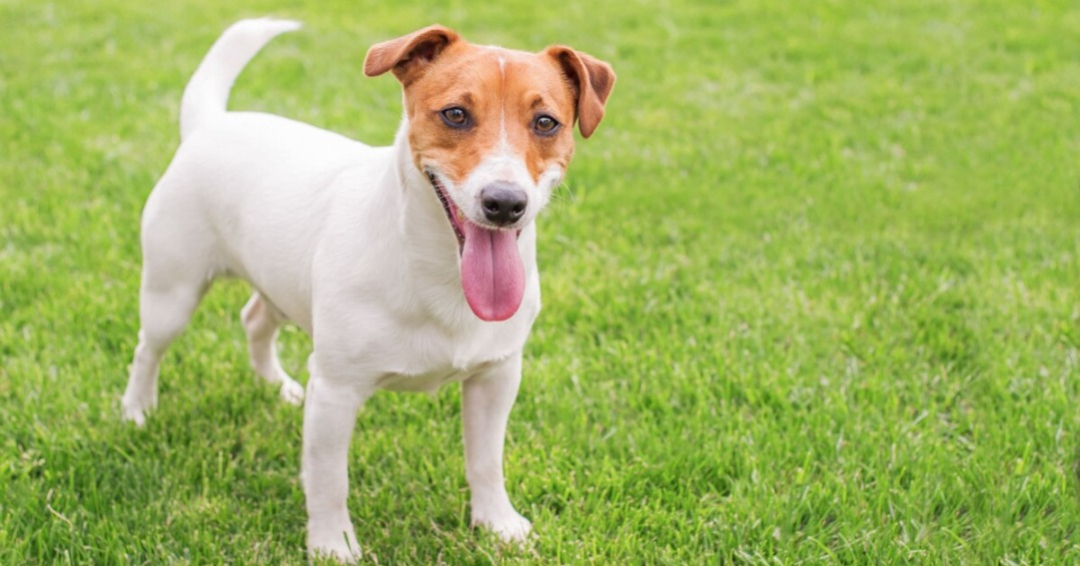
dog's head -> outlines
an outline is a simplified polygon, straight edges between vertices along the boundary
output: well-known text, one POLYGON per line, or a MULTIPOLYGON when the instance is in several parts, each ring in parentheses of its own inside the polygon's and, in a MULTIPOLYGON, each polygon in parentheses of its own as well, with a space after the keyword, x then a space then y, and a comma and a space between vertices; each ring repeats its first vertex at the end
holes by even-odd
POLYGON ((547 203, 553 189, 561 182, 574 151, 573 125, 576 121, 584 138, 591 135, 599 123, 616 77, 609 64, 567 47, 552 46, 537 54, 469 44, 449 29, 436 25, 375 45, 368 51, 364 66, 365 75, 376 76, 391 71, 403 85, 405 110, 409 122, 408 139, 414 165, 432 182, 433 194, 440 199, 459 246, 463 287, 468 304, 480 319, 492 321, 509 319, 517 310, 524 294, 524 270, 515 239, 547 203))

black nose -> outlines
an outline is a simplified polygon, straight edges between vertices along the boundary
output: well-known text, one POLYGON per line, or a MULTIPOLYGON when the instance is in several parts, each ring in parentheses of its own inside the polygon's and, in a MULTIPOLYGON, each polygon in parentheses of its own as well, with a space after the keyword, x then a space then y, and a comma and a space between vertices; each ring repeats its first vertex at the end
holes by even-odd
POLYGON ((502 226, 515 222, 523 216, 527 206, 527 195, 524 191, 513 184, 504 182, 496 182, 482 189, 480 196, 484 214, 487 220, 497 225, 502 226))

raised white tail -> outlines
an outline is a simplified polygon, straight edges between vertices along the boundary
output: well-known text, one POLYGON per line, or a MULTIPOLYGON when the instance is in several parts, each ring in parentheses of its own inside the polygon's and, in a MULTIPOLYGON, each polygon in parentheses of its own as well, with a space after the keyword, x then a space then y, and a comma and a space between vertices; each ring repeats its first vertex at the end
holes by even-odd
POLYGON ((263 46, 276 36, 282 33, 299 29, 301 25, 298 21, 261 18, 240 21, 229 27, 213 45, 191 78, 184 91, 180 113, 180 132, 182 141, 192 134, 207 119, 225 112, 230 90, 236 78, 247 64, 263 46))

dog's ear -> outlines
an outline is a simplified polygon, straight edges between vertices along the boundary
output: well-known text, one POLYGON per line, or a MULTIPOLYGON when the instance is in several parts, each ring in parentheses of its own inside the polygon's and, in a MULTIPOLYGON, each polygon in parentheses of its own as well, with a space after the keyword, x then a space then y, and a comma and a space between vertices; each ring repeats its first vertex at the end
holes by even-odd
POLYGON ((596 128, 603 117, 605 104, 613 88, 616 77, 612 67, 607 63, 581 52, 576 51, 568 47, 555 45, 547 48, 544 53, 557 61, 569 81, 576 98, 576 108, 578 125, 583 137, 588 138, 596 128))
POLYGON ((380 75, 392 70, 394 74, 402 84, 406 85, 416 79, 423 70, 446 48, 459 39, 458 33, 439 25, 433 25, 407 35, 394 39, 379 43, 371 47, 367 53, 364 64, 364 75, 371 77, 380 75))

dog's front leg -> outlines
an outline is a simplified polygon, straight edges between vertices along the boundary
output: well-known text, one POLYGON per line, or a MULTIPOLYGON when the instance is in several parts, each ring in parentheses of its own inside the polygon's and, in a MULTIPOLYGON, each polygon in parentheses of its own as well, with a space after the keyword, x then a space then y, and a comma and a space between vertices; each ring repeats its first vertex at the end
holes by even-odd
POLYGON ((347 463, 349 447, 358 409, 370 395, 349 386, 342 386, 324 379, 313 364, 309 364, 311 371, 304 411, 303 432, 302 477, 308 515, 308 550, 313 555, 327 555, 343 562, 352 562, 358 559, 361 553, 347 509, 348 483, 347 463))
POLYGON ((525 539, 531 528, 531 523, 516 511, 510 501, 505 488, 502 466, 504 441, 508 418, 518 390, 521 378, 521 353, 519 352, 506 360, 464 382, 462 397, 463 426, 466 457, 466 475, 471 494, 472 525, 489 528, 506 541, 520 541, 525 539))

